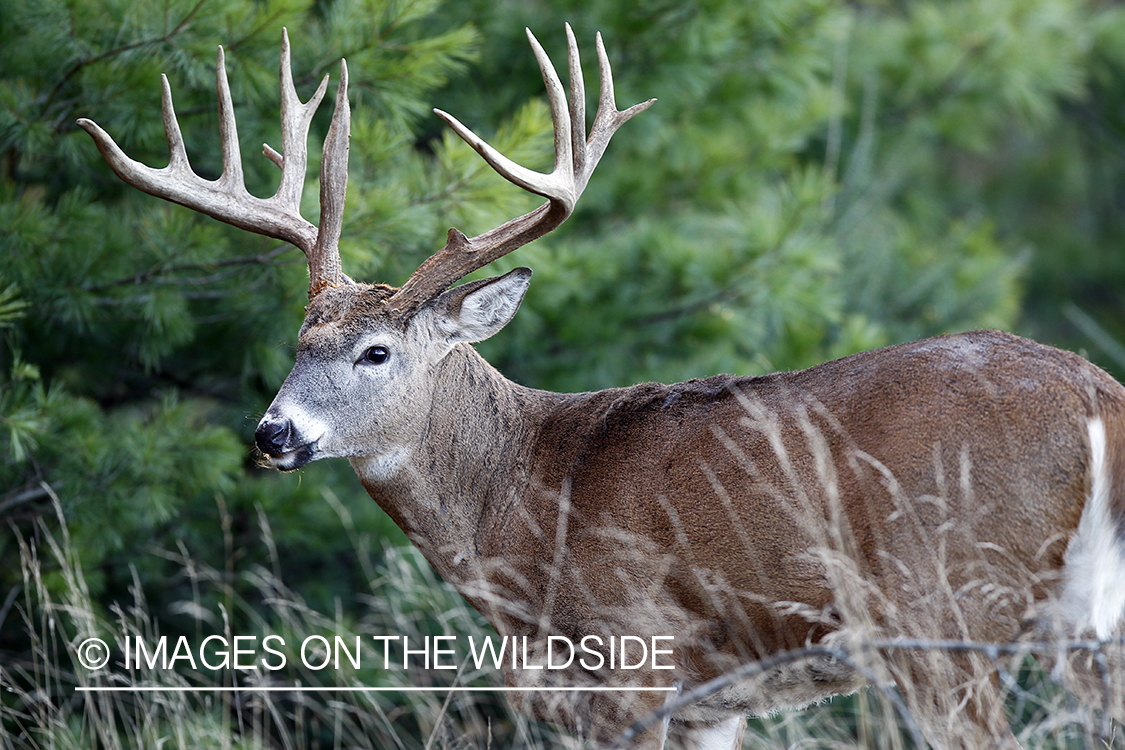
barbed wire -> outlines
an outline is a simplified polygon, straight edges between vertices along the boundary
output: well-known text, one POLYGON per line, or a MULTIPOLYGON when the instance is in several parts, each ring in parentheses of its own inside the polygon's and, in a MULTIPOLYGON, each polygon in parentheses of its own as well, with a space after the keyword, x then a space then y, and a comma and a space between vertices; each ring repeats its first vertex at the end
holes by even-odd
MULTIPOLYGON (((916 747, 926 747, 926 743, 904 700, 893 687, 854 657, 849 649, 813 645, 784 651, 744 665, 682 693, 628 727, 611 746, 611 750, 621 750, 630 746, 633 740, 655 725, 664 721, 683 708, 723 689, 756 677, 778 667, 798 661, 820 658, 831 658, 856 671, 872 686, 880 690, 895 708, 916 747)), ((957 640, 900 638, 880 639, 862 642, 857 650, 865 654, 905 650, 918 651, 970 652, 982 654, 994 662, 1006 687, 1014 688, 1017 680, 999 664, 1001 656, 1087 652, 1094 654, 1102 677, 1103 699, 1099 737, 1108 746, 1111 729, 1110 704, 1112 688, 1104 648, 1116 645, 1125 646, 1125 635, 1105 640, 1090 639, 988 643, 957 640)))

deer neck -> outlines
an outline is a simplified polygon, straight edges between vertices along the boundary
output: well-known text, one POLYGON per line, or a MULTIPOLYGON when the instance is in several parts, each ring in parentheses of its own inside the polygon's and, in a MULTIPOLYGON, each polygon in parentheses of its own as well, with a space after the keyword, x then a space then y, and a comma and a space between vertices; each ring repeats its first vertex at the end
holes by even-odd
POLYGON ((527 483, 530 459, 536 435, 560 395, 529 389, 507 380, 469 345, 458 345, 436 368, 434 394, 418 428, 419 439, 413 444, 383 456, 354 458, 350 460, 365 489, 422 552, 443 578, 455 585, 482 578, 478 542, 484 520, 495 517, 527 483))

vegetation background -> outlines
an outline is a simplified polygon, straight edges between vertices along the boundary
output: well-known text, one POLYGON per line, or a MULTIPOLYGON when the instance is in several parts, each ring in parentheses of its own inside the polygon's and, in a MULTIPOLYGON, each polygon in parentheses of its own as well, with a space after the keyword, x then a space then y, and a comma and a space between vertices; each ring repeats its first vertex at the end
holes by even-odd
MULTIPOLYGON (((305 269, 300 252, 158 201, 118 182, 75 119, 93 117, 135 158, 160 167, 168 158, 161 125, 159 73, 168 74, 193 166, 208 177, 220 172, 213 71, 216 45, 224 44, 251 193, 272 195, 277 175, 258 145, 278 142, 276 71, 281 27, 290 29, 298 91, 305 97, 347 57, 354 117, 343 260, 352 277, 398 283, 456 227, 475 235, 536 203, 497 177, 428 112, 439 105, 528 167, 550 169, 551 130, 542 85, 522 29, 529 25, 558 63, 564 56, 563 21, 573 24, 593 79, 593 32, 604 33, 622 104, 657 96, 658 104, 619 133, 573 218, 562 229, 488 270, 532 265, 536 280, 517 319, 481 349, 508 376, 530 386, 573 391, 730 372, 749 374, 804 367, 850 352, 948 331, 997 326, 1080 352, 1125 377, 1125 7, 1091 0, 948 0, 940 2, 789 0, 5 0, 0 16, 0 680, 0 747, 322 747, 525 746, 563 741, 509 713, 496 696, 443 704, 442 698, 395 695, 298 699, 90 698, 72 692, 91 678, 73 662, 73 646, 85 635, 306 632, 486 632, 486 626, 428 571, 342 463, 316 463, 296 476, 263 471, 251 447, 254 426, 288 371, 305 301, 305 269)), ((819 730, 862 747, 876 730, 855 718, 874 710, 862 699, 758 724, 752 743, 783 747, 819 730)), ((430 679, 424 675, 353 674, 356 684, 430 679)), ((331 114, 326 104, 313 126, 314 158, 331 114)), ((181 684, 212 684, 227 677, 184 672, 181 684)), ((286 672, 276 679, 317 683, 324 676, 286 672)), ((307 190, 306 217, 316 217, 316 185, 307 190)), ((157 682, 174 678, 148 673, 119 679, 157 682)))

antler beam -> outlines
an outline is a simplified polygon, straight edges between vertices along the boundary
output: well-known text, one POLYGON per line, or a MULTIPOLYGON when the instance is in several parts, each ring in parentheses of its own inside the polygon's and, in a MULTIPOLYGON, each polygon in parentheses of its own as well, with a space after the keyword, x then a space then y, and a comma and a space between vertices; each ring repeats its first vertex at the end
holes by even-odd
POLYGON ((192 171, 173 105, 168 77, 162 75, 162 111, 170 155, 169 165, 158 170, 130 158, 98 124, 83 117, 77 123, 91 135, 108 164, 123 181, 147 193, 187 207, 239 228, 288 242, 300 248, 307 256, 310 273, 310 299, 326 287, 351 282, 342 272, 338 248, 346 191, 350 112, 347 96, 348 77, 346 63, 341 60, 341 76, 333 119, 325 142, 321 165, 321 216, 318 228, 300 216, 300 204, 307 168, 307 139, 311 120, 327 89, 327 74, 308 103, 301 103, 293 84, 288 33, 283 29, 279 77, 281 94, 282 153, 264 144, 264 154, 283 170, 277 193, 269 199, 254 197, 245 188, 235 116, 226 74, 223 47, 218 48, 216 68, 223 170, 218 180, 206 180, 192 171))
POLYGON ((566 94, 554 66, 530 30, 526 32, 539 64, 547 90, 554 125, 555 167, 549 175, 525 168, 501 154, 452 116, 440 110, 434 110, 457 134, 477 151, 497 173, 524 189, 548 199, 547 203, 524 215, 471 239, 451 228, 446 246, 424 262, 387 302, 392 310, 399 313, 411 312, 440 294, 458 279, 553 230, 568 218, 614 133, 621 125, 656 101, 652 99, 619 112, 616 107, 611 70, 600 32, 596 40, 600 74, 600 96, 598 110, 588 139, 586 134, 584 86, 577 45, 572 29, 567 25, 570 102, 568 107, 566 94))

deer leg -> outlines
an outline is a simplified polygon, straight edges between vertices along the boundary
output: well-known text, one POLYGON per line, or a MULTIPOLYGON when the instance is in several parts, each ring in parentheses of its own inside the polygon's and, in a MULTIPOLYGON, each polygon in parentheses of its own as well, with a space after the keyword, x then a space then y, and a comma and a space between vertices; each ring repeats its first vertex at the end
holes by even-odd
POLYGON ((1106 643, 1099 652, 1082 651, 1071 653, 1060 660, 1057 656, 1041 654, 1036 657, 1043 668, 1061 681, 1065 688, 1087 706, 1103 713, 1125 725, 1125 642, 1106 643))
POLYGON ((896 682, 911 714, 926 740, 936 750, 1016 750, 1019 746, 1007 720, 1003 696, 993 663, 978 655, 935 653, 926 657, 916 656, 906 665, 898 664, 894 670, 896 682))
POLYGON ((661 707, 660 699, 652 700, 653 694, 625 693, 619 695, 600 693, 590 698, 585 710, 578 713, 577 730, 583 741, 590 743, 595 747, 626 747, 630 750, 666 750, 669 724, 667 719, 650 724, 644 731, 634 735, 632 730, 635 722, 650 716, 661 707))
POLYGON ((739 750, 742 746, 743 737, 746 729, 746 718, 741 715, 716 722, 704 724, 700 722, 678 723, 671 726, 666 746, 667 750, 739 750))

